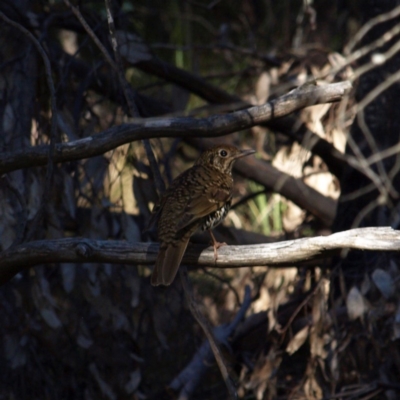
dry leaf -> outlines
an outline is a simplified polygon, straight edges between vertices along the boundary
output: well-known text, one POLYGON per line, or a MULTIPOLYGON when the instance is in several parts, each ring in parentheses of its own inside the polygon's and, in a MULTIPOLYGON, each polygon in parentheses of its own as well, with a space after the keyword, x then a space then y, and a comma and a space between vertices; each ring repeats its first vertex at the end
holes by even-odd
POLYGON ((346 303, 348 315, 350 319, 351 320, 352 320, 356 319, 364 314, 367 310, 367 308, 363 297, 357 287, 353 286, 349 292, 347 296, 346 303))
POLYGON ((128 394, 132 394, 137 388, 141 380, 141 373, 140 369, 136 369, 135 371, 130 373, 130 378, 128 382, 124 385, 125 390, 128 394))
POLYGON ((305 327, 298 332, 297 332, 295 336, 291 339, 286 348, 286 352, 291 355, 294 353, 304 344, 308 337, 310 328, 309 326, 305 326, 305 327))
POLYGON ((257 100, 257 104, 261 105, 265 103, 269 97, 270 93, 271 79, 269 73, 265 72, 262 72, 259 77, 256 83, 255 88, 255 95, 257 100))
POLYGON ((49 308, 41 308, 39 311, 45 321, 51 328, 56 329, 62 326, 62 324, 60 320, 53 309, 49 308))
POLYGON ((385 271, 382 269, 377 268, 372 274, 372 279, 375 284, 383 296, 387 299, 393 295, 395 290, 395 286, 393 280, 389 274, 385 271))

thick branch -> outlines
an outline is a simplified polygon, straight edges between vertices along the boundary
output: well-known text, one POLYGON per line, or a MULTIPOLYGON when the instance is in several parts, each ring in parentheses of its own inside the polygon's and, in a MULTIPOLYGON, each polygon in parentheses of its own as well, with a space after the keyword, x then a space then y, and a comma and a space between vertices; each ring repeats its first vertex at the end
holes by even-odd
MULTIPOLYGON (((202 246, 197 245, 189 246, 183 260, 184 264, 203 266, 212 266, 218 268, 236 268, 254 266, 269 266, 274 267, 291 266, 311 260, 336 253, 345 248, 378 251, 400 251, 400 232, 389 227, 374 227, 370 228, 359 228, 333 234, 329 236, 312 237, 261 245, 231 246, 225 246, 218 250, 218 261, 214 263, 214 253, 212 247, 206 249, 202 246)), ((130 243, 119 241, 102 241, 74 238, 36 241, 23 244, 0 253, 0 284, 4 283, 22 270, 39 264, 63 262, 76 263, 83 263, 98 262, 120 264, 147 265, 154 264, 159 248, 158 244, 152 243, 130 243)))
MULTIPOLYGON (((245 129, 270 120, 284 116, 299 109, 318 104, 339 101, 351 90, 351 82, 346 81, 322 86, 305 86, 294 90, 283 96, 261 106, 257 106, 227 114, 198 119, 190 117, 164 118, 138 120, 131 124, 123 124, 86 138, 66 143, 57 144, 54 158, 54 162, 64 162, 92 157, 103 154, 121 145, 146 138, 163 137, 211 137, 222 136, 240 130, 245 129)), ((48 145, 42 145, 16 152, 0 154, 0 174, 21 168, 46 165, 48 154, 48 145)))

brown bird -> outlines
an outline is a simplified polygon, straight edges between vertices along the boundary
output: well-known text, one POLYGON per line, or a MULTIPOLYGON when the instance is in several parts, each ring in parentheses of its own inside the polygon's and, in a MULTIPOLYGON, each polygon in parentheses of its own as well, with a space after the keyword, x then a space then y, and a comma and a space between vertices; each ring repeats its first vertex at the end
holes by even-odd
POLYGON ((217 250, 222 244, 217 242, 212 234, 211 229, 218 225, 225 217, 231 206, 233 187, 232 168, 235 161, 239 158, 252 154, 255 150, 242 150, 230 145, 218 145, 205 151, 191 168, 185 171, 174 180, 154 208, 152 219, 158 220, 158 235, 160 242, 160 248, 151 279, 152 285, 170 285, 175 277, 191 236, 198 229, 209 231, 213 241, 215 259, 217 259, 217 250))

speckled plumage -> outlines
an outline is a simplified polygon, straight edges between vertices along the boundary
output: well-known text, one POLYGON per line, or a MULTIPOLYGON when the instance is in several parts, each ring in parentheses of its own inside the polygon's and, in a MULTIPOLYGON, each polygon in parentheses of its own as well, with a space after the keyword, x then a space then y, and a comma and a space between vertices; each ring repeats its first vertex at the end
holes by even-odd
MULTIPOLYGON (((197 229, 210 230, 219 224, 225 217, 231 205, 233 186, 232 170, 233 164, 238 158, 254 153, 253 150, 240 150, 233 146, 227 145, 219 145, 204 152, 196 162, 194 166, 184 172, 175 179, 167 190, 161 197, 159 203, 154 207, 155 217, 158 221, 158 235, 160 242, 160 249, 152 276, 151 283, 155 285, 170 285, 174 279, 191 236, 197 229)), ((216 242, 213 246, 216 250, 216 242)))

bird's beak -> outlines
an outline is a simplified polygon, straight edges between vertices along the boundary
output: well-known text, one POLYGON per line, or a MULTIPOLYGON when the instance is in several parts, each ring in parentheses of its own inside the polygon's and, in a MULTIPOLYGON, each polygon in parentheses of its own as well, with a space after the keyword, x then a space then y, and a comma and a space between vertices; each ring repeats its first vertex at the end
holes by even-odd
POLYGON ((235 159, 241 158, 255 153, 255 150, 251 149, 244 149, 246 150, 241 150, 240 153, 235 156, 235 159))

